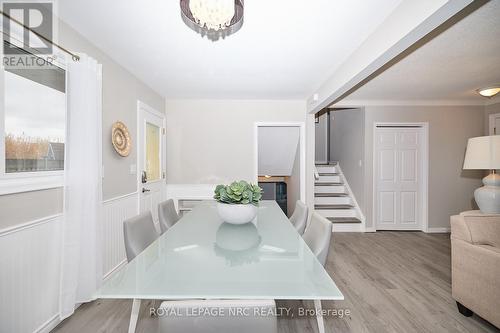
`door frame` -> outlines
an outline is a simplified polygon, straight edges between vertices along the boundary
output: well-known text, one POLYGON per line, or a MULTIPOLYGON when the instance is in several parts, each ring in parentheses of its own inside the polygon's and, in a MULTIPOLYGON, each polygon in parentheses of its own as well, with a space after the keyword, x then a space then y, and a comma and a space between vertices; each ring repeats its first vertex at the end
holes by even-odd
POLYGON ((423 142, 422 179, 421 184, 422 191, 421 195, 422 205, 422 210, 421 215, 423 220, 421 221, 420 230, 426 233, 429 233, 428 218, 428 205, 429 195, 428 191, 429 187, 428 181, 429 181, 429 122, 374 122, 373 126, 372 143, 373 141, 372 155, 372 213, 373 228, 375 232, 377 229, 376 209, 377 199, 376 173, 377 169, 376 162, 376 135, 378 126, 410 127, 419 127, 423 136, 422 140, 423 142))
MULTIPOLYGON (((488 135, 494 135, 495 124, 494 119, 498 117, 499 119, 500 117, 500 113, 489 114, 489 126, 488 124, 489 130, 488 135)), ((500 135, 500 133, 495 133, 497 134, 495 135, 500 135)), ((499 132, 500 130, 498 129, 497 128, 497 132, 499 132)))
POLYGON ((166 130, 166 115, 158 111, 144 102, 137 100, 136 129, 136 165, 135 169, 136 173, 136 184, 137 198, 138 210, 140 213, 141 201, 141 171, 139 168, 141 161, 142 153, 145 152, 145 146, 140 147, 139 142, 141 142, 140 137, 141 131, 139 126, 143 126, 140 124, 141 114, 142 111, 147 112, 155 116, 159 117, 163 119, 162 124, 160 144, 161 148, 160 149, 163 153, 160 161, 161 165, 161 173, 160 178, 163 179, 162 184, 162 199, 165 199, 166 187, 166 132, 162 132, 166 130), (165 173, 165 178, 163 178, 163 173, 165 173))
POLYGON ((306 205, 306 153, 305 151, 306 147, 305 122, 254 122, 254 137, 253 141, 254 147, 254 179, 255 183, 258 183, 258 131, 259 127, 295 127, 299 128, 300 159, 300 200, 306 205))

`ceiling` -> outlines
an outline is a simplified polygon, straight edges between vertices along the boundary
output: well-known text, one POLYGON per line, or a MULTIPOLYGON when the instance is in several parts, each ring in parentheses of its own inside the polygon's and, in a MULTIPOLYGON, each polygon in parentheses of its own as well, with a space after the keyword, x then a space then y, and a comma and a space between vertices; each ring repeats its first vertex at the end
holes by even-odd
POLYGON ((240 31, 224 40, 213 42, 197 34, 186 26, 181 18, 178 0, 85 0, 65 0, 59 2, 59 14, 63 20, 155 90, 167 98, 306 99, 318 85, 326 80, 399 4, 402 0, 379 0, 375 1, 357 0, 254 0, 245 2, 244 24, 240 31))
POLYGON ((299 149, 300 127, 258 127, 258 176, 291 176, 293 171, 295 160, 299 149))
POLYGON ((342 103, 349 104, 349 101, 396 101, 400 100, 409 101, 449 101, 473 103, 482 103, 489 100, 476 94, 476 89, 493 84, 500 84, 500 1, 493 0, 472 11, 467 11, 465 16, 446 29, 433 38, 427 38, 420 46, 390 67, 346 97, 342 103))

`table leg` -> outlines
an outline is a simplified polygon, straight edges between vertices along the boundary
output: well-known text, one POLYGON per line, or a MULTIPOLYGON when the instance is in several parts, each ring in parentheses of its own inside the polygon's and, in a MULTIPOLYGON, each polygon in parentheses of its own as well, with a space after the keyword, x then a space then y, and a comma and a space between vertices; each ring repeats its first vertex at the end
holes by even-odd
POLYGON ((324 318, 323 320, 322 307, 321 300, 314 300, 314 304, 316 312, 317 317, 318 329, 319 333, 325 333, 324 318))
POLYGON ((130 319, 128 333, 135 333, 137 323, 140 310, 141 302, 141 300, 139 299, 134 299, 133 302, 130 319))

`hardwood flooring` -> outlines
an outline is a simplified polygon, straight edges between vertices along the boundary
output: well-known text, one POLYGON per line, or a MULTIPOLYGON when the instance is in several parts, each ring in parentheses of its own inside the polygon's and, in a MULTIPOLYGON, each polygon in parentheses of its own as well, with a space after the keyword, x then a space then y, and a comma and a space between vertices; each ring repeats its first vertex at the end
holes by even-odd
MULTIPOLYGON (((331 316, 325 317, 326 332, 453 332, 500 332, 500 330, 475 315, 467 318, 459 314, 451 294, 450 240, 448 234, 426 234, 419 232, 379 232, 375 233, 336 233, 333 238, 326 268, 345 296, 345 301, 339 302, 323 301, 323 309, 350 310, 350 315, 342 318, 331 316)), ((132 301, 118 300, 99 300, 81 306, 75 314, 60 324, 53 332, 63 333, 68 332, 88 333, 103 332, 127 332, 132 301)), ((316 318, 312 317, 299 317, 279 317, 279 333, 317 332, 316 318)), ((151 302, 143 302, 136 332, 158 332, 157 319, 149 316, 148 312, 151 302)), ((278 301, 278 307, 291 307, 293 312, 297 315, 299 307, 312 308, 312 302, 290 301, 278 301)))

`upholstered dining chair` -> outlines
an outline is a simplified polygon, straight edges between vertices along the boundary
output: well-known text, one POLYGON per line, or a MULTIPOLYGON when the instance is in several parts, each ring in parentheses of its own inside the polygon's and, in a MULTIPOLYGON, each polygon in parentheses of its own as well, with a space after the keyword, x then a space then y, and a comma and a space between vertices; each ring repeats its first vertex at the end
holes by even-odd
POLYGON ((332 229, 331 222, 316 212, 313 212, 311 220, 302 237, 313 253, 317 258, 323 266, 325 266, 329 250, 329 247, 332 233, 332 229))
POLYGON ((180 218, 176 211, 174 203, 175 202, 171 199, 165 201, 158 204, 158 211, 159 221, 161 232, 161 234, 165 233, 168 229, 174 225, 180 218))
POLYGON ((125 220, 123 224, 125 247, 127 259, 128 263, 132 260, 158 238, 158 234, 154 225, 153 219, 150 211, 148 211, 129 219, 125 220))
POLYGON ((164 301, 157 311, 159 319, 160 333, 252 333, 256 332, 263 333, 277 333, 277 319, 275 315, 276 311, 275 300, 180 300, 178 301, 164 301), (199 316, 185 315, 196 313, 193 311, 201 309, 211 314, 200 314, 199 316))
POLYGON ((297 201, 296 202, 295 209, 292 215, 289 219, 290 221, 294 226, 297 232, 301 235, 303 234, 306 227, 308 216, 308 207, 303 203, 299 200, 297 201))

